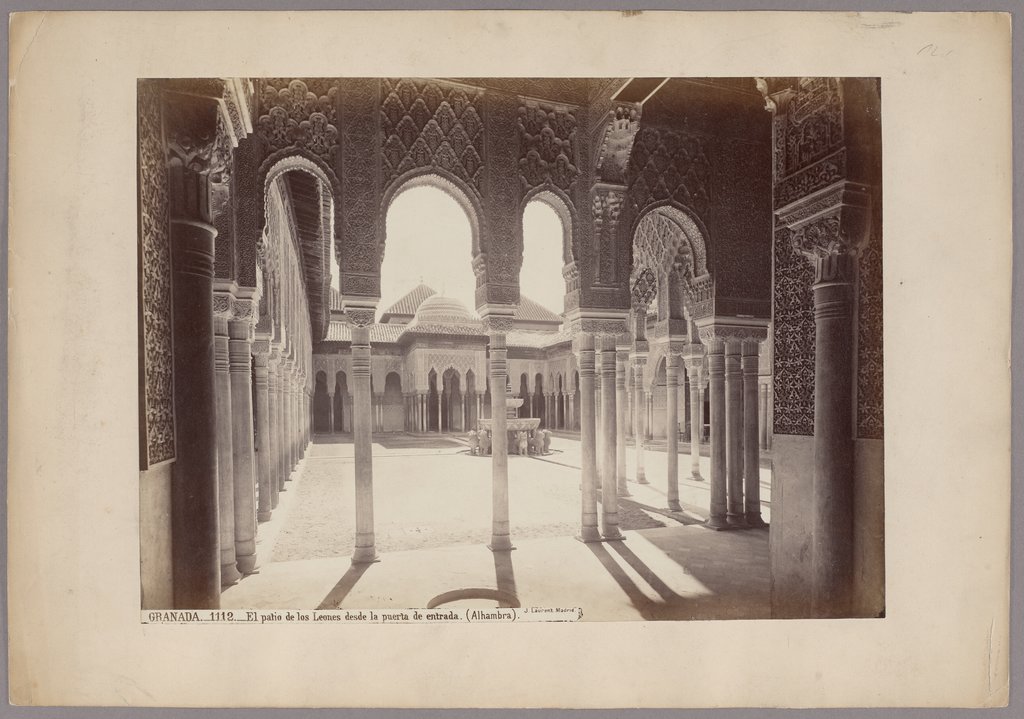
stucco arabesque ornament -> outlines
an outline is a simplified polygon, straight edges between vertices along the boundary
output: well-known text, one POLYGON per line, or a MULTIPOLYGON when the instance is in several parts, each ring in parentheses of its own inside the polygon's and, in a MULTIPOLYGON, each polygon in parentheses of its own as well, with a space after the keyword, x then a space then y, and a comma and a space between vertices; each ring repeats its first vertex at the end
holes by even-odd
POLYGON ((870 194, 867 186, 847 181, 840 181, 787 205, 776 212, 778 219, 790 232, 790 240, 795 251, 807 258, 813 265, 815 272, 815 284, 826 282, 853 282, 855 258, 866 243, 870 224, 870 194))

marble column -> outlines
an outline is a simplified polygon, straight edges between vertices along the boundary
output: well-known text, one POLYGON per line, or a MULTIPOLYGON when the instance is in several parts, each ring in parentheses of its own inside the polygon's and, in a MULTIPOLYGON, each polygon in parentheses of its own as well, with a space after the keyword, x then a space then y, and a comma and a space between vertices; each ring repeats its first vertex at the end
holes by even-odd
POLYGON ((646 403, 644 399, 643 378, 646 356, 634 355, 633 359, 634 363, 634 410, 635 414, 634 425, 634 441, 636 457, 636 479, 639 484, 649 484, 646 476, 644 464, 644 449, 646 429, 645 423, 646 415, 646 403))
POLYGON ((281 478, 280 439, 280 359, 279 350, 273 346, 268 359, 268 400, 269 410, 268 414, 269 434, 269 474, 271 505, 271 509, 276 509, 279 503, 279 494, 282 482, 281 478))
POLYGON ((666 414, 667 466, 667 496, 668 508, 673 511, 682 511, 679 499, 678 452, 678 388, 679 380, 678 376, 679 356, 670 351, 666 356, 666 414))
POLYGON ((580 539, 585 542, 600 541, 601 536, 598 529, 596 493, 597 469, 595 412, 595 344, 593 335, 581 332, 578 336, 579 356, 578 360, 580 381, 579 404, 581 419, 581 488, 582 506, 580 539))
POLYGON ((216 399, 217 445, 218 500, 221 586, 234 585, 241 577, 236 565, 234 526, 234 485, 233 464, 231 383, 229 373, 228 323, 231 313, 231 294, 217 291, 214 296, 214 376, 216 399))
POLYGON ((256 423, 257 462, 259 491, 257 513, 257 520, 262 523, 271 519, 273 506, 272 499, 272 480, 273 470, 270 435, 269 408, 269 342, 265 339, 253 342, 254 370, 253 380, 256 388, 256 405, 255 409, 256 423))
POLYGON ((235 318, 229 322, 229 339, 231 388, 232 394, 232 419, 234 491, 235 537, 236 556, 239 571, 244 575, 251 574, 256 568, 256 533, 257 529, 256 506, 256 479, 253 441, 254 437, 251 366, 252 362, 251 339, 253 328, 253 318, 257 316, 258 308, 252 299, 236 300, 235 318))
POLYGON ((173 372, 176 379, 174 397, 177 449, 171 486, 171 548, 174 607, 194 609, 219 608, 221 586, 218 514, 217 433, 214 370, 213 293, 212 288, 215 228, 203 222, 173 219, 170 225, 173 285, 173 372))
POLYGON ((743 496, 743 409, 741 359, 741 340, 727 339, 725 343, 725 377, 726 411, 727 479, 728 492, 727 507, 727 521, 730 526, 740 528, 746 527, 743 496))
POLYGON ((490 352, 489 369, 491 392, 492 435, 492 530, 489 548, 493 551, 504 551, 513 549, 510 534, 508 482, 508 444, 506 414, 507 351, 506 346, 506 336, 504 332, 491 330, 489 340, 490 352))
POLYGON ((815 323, 815 371, 812 596, 812 604, 816 616, 846 616, 850 610, 853 587, 853 508, 854 503, 852 403, 853 352, 852 297, 851 279, 855 275, 852 256, 845 254, 816 257, 816 280, 813 286, 815 323))
POLYGON ((627 420, 626 385, 627 366, 629 359, 628 349, 617 349, 616 354, 615 380, 616 410, 616 479, 618 496, 627 497, 632 496, 628 489, 626 469, 626 429, 627 420))
POLYGON ((711 462, 710 515, 705 524, 715 530, 727 528, 727 498, 726 475, 727 456, 726 447, 725 344, 723 340, 715 338, 706 342, 707 349, 710 401, 710 446, 711 462))
POLYGON ((373 508, 372 436, 371 377, 371 350, 369 340, 369 326, 352 326, 351 331, 351 363, 353 379, 354 408, 352 413, 354 442, 356 527, 356 540, 351 562, 357 564, 377 561, 375 542, 373 508))
POLYGON ((568 393, 566 398, 567 402, 567 429, 575 431, 577 427, 576 419, 575 398, 575 393, 573 392, 568 393))
POLYGON ((615 337, 606 335, 602 340, 602 363, 601 367, 602 405, 603 455, 601 505, 601 530, 603 538, 607 540, 622 539, 619 523, 618 501, 616 471, 617 461, 616 457, 617 441, 616 418, 616 374, 617 370, 615 337))
POLYGON ((743 399, 743 427, 745 511, 745 520, 750 527, 762 527, 766 526, 761 516, 760 495, 760 482, 758 422, 758 398, 759 341, 754 340, 745 340, 742 345, 743 399))
POLYGON ((686 366, 689 384, 691 402, 690 435, 691 479, 695 481, 703 481, 700 471, 700 454, 701 432, 703 424, 703 408, 701 399, 702 385, 703 345, 692 344, 687 347, 686 366))
POLYGON ((761 450, 768 450, 768 386, 767 382, 759 385, 759 446, 761 450))

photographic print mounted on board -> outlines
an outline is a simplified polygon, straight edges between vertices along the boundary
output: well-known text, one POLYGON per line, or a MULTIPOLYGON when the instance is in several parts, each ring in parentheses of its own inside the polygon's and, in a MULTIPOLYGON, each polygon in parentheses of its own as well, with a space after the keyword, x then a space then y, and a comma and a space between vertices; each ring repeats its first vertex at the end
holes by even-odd
POLYGON ((884 615, 881 158, 880 80, 852 77, 422 78, 254 78, 138 80, 141 609, 143 621, 292 622, 588 621, 872 617, 884 615))

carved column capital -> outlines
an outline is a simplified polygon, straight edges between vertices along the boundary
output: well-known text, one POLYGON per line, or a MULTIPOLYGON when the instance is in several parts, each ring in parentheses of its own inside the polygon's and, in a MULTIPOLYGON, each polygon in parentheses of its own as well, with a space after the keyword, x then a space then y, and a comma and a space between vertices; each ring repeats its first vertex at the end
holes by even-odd
POLYGON ((213 303, 212 308, 214 317, 219 320, 229 321, 234 319, 234 299, 233 294, 226 290, 215 290, 213 293, 213 303))
POLYGON ((835 183, 788 204, 776 212, 779 222, 789 229, 793 249, 811 261, 815 269, 815 283, 832 282, 848 283, 853 281, 854 259, 867 240, 870 224, 871 203, 869 186, 843 180, 835 183))
POLYGON ((348 307, 345 312, 346 318, 353 327, 353 338, 354 338, 354 328, 367 328, 375 323, 375 309, 371 308, 362 308, 348 307))

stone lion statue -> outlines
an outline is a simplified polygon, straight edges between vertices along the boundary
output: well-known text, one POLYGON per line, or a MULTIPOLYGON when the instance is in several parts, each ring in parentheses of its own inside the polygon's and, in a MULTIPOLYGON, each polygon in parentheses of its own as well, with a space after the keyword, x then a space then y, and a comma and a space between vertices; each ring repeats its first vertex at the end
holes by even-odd
POLYGON ((491 452, 491 440, 490 433, 485 430, 481 430, 478 436, 479 447, 478 452, 479 455, 489 455, 491 452))
POLYGON ((478 435, 476 431, 471 429, 468 433, 468 437, 470 450, 470 455, 476 455, 479 453, 480 443, 478 435))
POLYGON ((528 455, 528 439, 525 431, 519 431, 516 435, 518 455, 528 455))
POLYGON ((549 430, 542 430, 543 435, 542 444, 542 450, 544 454, 550 453, 551 431, 549 430))

